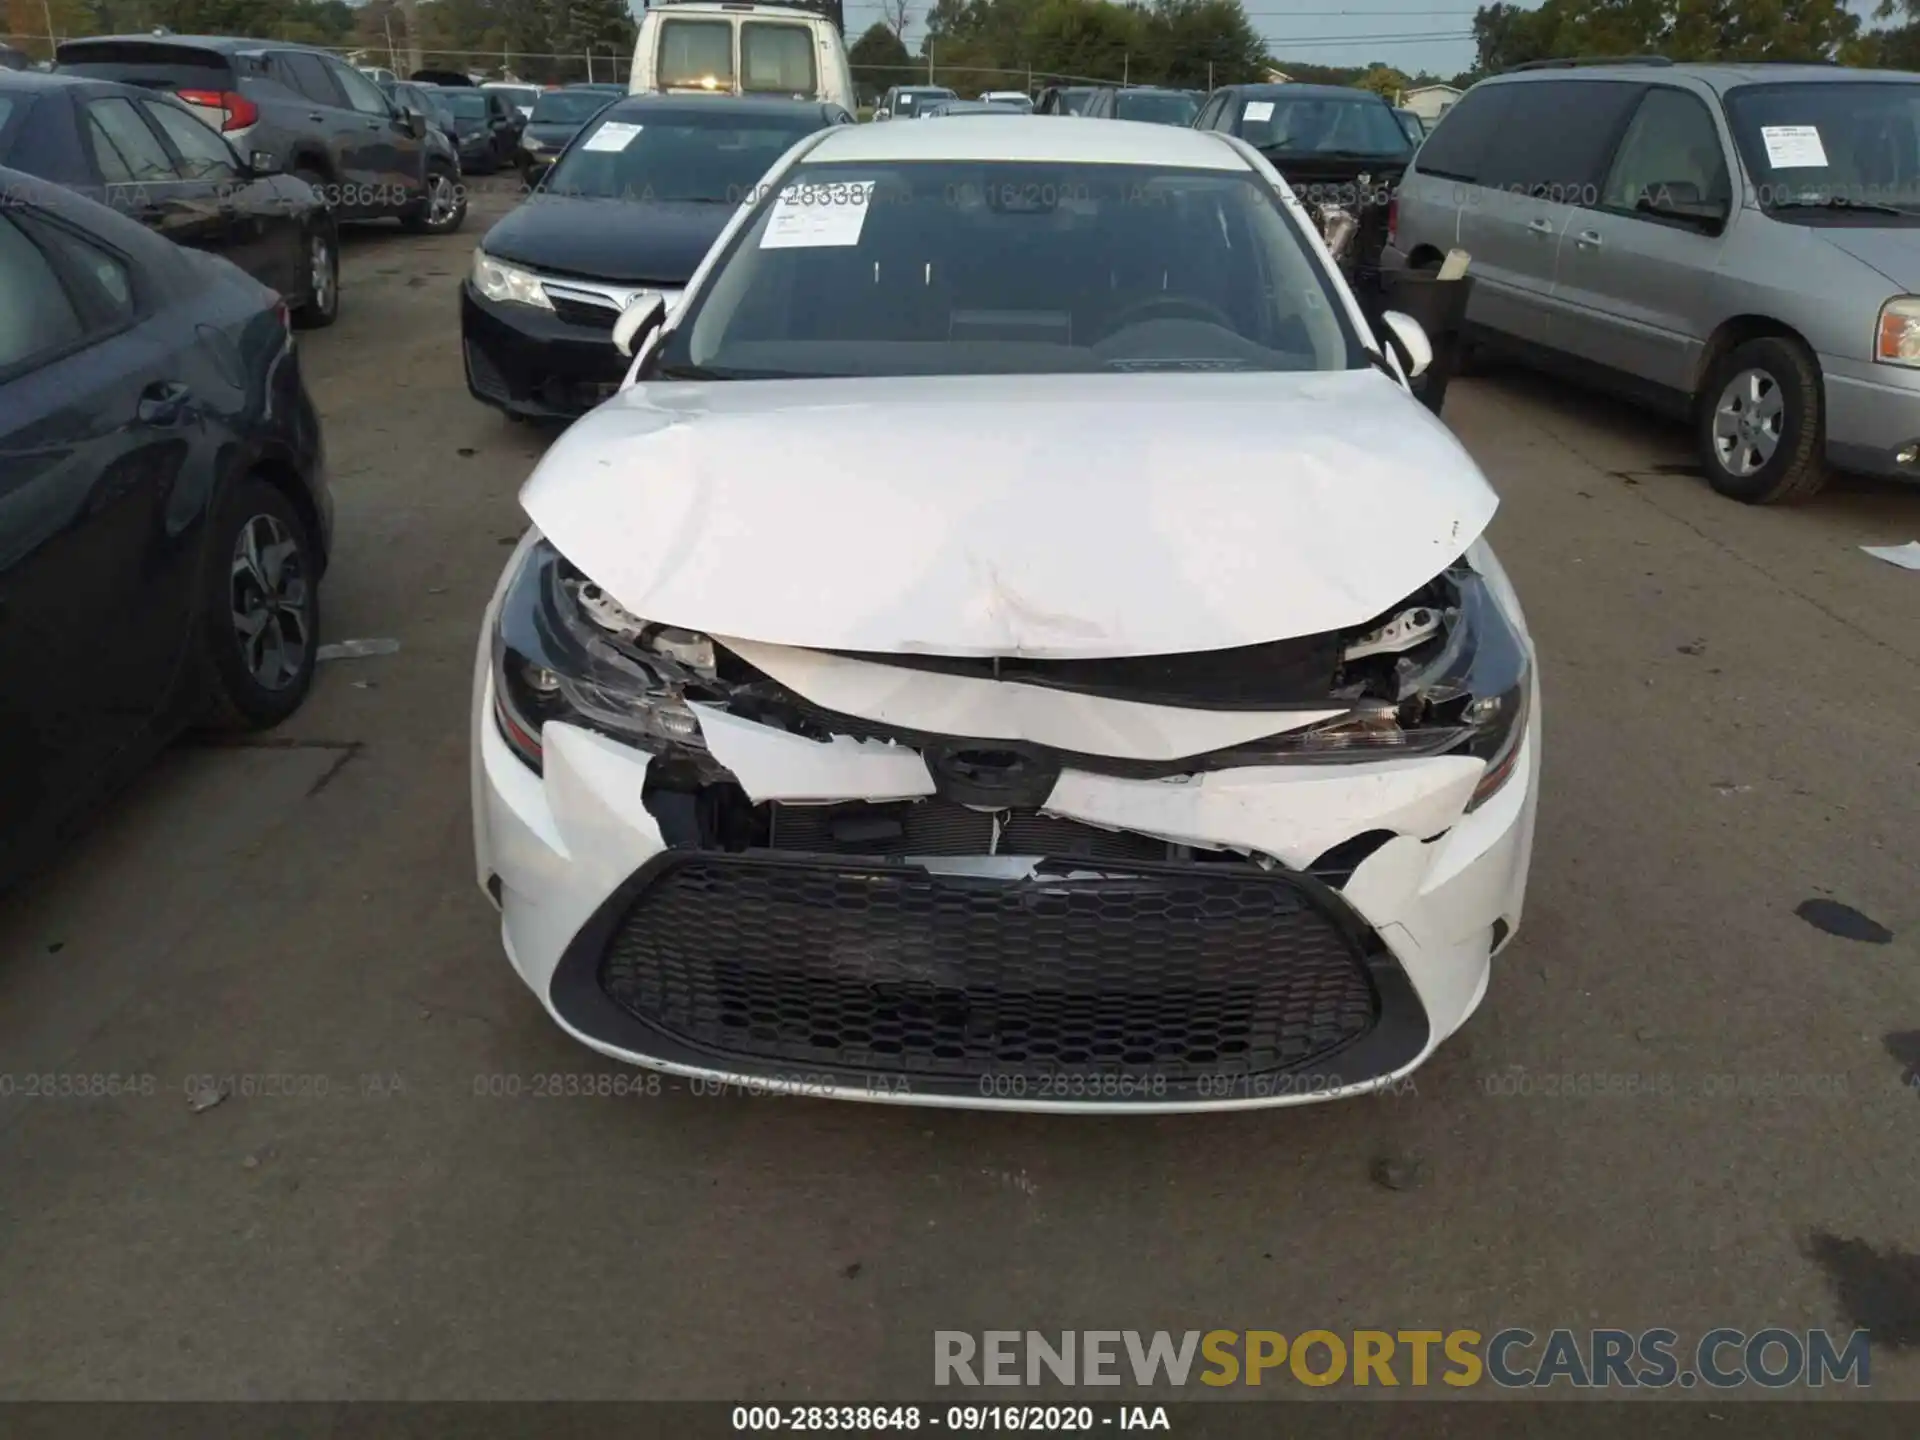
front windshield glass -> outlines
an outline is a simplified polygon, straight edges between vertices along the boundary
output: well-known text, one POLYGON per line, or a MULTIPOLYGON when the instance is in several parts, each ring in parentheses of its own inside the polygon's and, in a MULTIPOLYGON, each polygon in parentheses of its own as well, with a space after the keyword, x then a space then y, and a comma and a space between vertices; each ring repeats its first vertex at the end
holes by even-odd
POLYGON ((1920 214, 1920 82, 1838 82, 1746 85, 1727 91, 1726 108, 1734 135, 1764 208, 1792 211, 1796 220, 1814 218, 1804 212, 1826 210, 1842 220, 1848 207, 1863 208, 1870 214, 1889 209, 1908 219, 1920 214))
POLYGON ((1198 108, 1191 97, 1183 93, 1133 93, 1123 92, 1116 99, 1116 117, 1121 119, 1180 126, 1190 126, 1198 108))
POLYGON ((442 102, 449 113, 458 119, 485 120, 489 117, 485 95, 478 91, 454 90, 439 91, 442 102))
POLYGON ((511 87, 497 86, 493 89, 516 108, 529 107, 536 103, 541 91, 531 87, 511 87))
POLYGON ((1410 152, 1411 142, 1390 108, 1375 98, 1316 97, 1248 98, 1242 113, 1239 134, 1256 148, 1277 150, 1298 154, 1349 154, 1385 157, 1404 156, 1410 152))
POLYGON ((562 90, 543 93, 535 104, 531 119, 533 123, 576 124, 584 122, 618 97, 605 92, 594 91, 562 90))
POLYGON ((750 114, 723 101, 711 101, 668 112, 653 107, 610 115, 584 130, 549 176, 541 191, 575 198, 738 204, 752 197, 754 187, 793 143, 822 126, 823 120, 811 114, 750 114))
POLYGON ((1352 368, 1365 358, 1329 283, 1272 190, 1251 173, 1122 165, 973 162, 803 165, 794 171, 735 237, 714 278, 676 323, 661 352, 661 376, 782 377, 1183 370, 1296 371, 1352 368))
POLYGON ((954 91, 943 89, 921 89, 900 92, 897 97, 896 108, 900 113, 910 113, 935 103, 956 98, 954 91))

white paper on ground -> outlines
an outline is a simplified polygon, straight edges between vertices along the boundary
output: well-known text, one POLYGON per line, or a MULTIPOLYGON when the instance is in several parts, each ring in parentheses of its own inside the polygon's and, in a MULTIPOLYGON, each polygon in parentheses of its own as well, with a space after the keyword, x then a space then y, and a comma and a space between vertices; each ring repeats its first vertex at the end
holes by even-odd
POLYGON ((643 125, 634 123, 608 121, 583 143, 582 150, 601 152, 620 152, 625 150, 642 131, 643 125))
POLYGON ((760 243, 760 248, 805 248, 850 247, 858 244, 870 204, 875 182, 869 181, 830 186, 799 185, 782 192, 776 202, 760 243))
POLYGON ((1802 168, 1824 168, 1829 164, 1818 128, 1810 125, 1762 126, 1761 132, 1769 164, 1773 169, 1802 168))
POLYGON ((1908 570, 1920 571, 1920 541, 1912 541, 1902 546, 1865 546, 1859 547, 1866 553, 1908 570))
POLYGON ((1244 121, 1267 121, 1271 119, 1274 109, 1274 102, 1268 101, 1252 101, 1247 104, 1242 117, 1244 121))

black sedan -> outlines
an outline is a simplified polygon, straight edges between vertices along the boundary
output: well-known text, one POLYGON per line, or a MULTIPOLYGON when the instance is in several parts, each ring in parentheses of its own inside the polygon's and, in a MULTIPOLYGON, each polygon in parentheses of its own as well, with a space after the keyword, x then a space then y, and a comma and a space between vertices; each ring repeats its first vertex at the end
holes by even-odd
POLYGON ((296 177, 261 172, 239 157, 228 142, 167 93, 111 82, 57 74, 0 71, 0 164, 80 191, 180 244, 222 255, 289 300, 297 322, 310 328, 332 324, 339 306, 337 229, 319 193, 296 177))
POLYGON ((486 233, 462 290, 462 338, 468 386, 475 397, 516 417, 570 418, 590 409, 618 387, 628 363, 613 346, 611 329, 624 307, 643 291, 661 291, 674 301, 732 214, 782 153, 807 134, 854 120, 844 108, 822 102, 656 94, 629 97, 599 111, 571 142, 525 203, 486 233))
POLYGON ((471 86, 437 85, 437 96, 453 119, 454 137, 463 171, 470 173, 491 173, 513 162, 526 121, 504 94, 471 86))
POLYGON ((520 137, 517 161, 523 177, 530 187, 566 147, 576 133, 601 110, 624 95, 624 88, 580 85, 542 92, 534 104, 531 117, 520 137))
POLYGON ((319 618, 318 584, 328 557, 332 516, 318 419, 304 384, 285 301, 222 259, 168 243, 124 215, 44 180, 0 167, 0 885, 14 879, 172 736, 192 723, 262 729, 297 710, 312 683, 319 618))

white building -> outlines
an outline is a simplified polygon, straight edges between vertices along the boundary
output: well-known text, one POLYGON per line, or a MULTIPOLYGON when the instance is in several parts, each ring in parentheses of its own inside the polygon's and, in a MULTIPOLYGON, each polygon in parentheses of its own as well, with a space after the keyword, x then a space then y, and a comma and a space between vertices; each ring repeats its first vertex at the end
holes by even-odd
POLYGON ((1403 92, 1399 102, 1401 107, 1417 115, 1430 127, 1462 96, 1462 91, 1449 85, 1440 84, 1417 87, 1403 92))

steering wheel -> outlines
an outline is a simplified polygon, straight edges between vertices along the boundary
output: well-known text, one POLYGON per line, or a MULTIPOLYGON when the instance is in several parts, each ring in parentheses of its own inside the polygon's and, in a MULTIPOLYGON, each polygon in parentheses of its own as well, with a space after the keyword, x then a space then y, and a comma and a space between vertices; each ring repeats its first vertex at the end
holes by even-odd
POLYGON ((1148 318, 1157 318, 1157 312, 1170 312, 1204 320, 1236 333, 1239 328, 1230 316, 1210 302, 1193 296, 1160 294, 1129 304, 1113 317, 1104 338, 1110 338, 1129 326, 1148 318))

